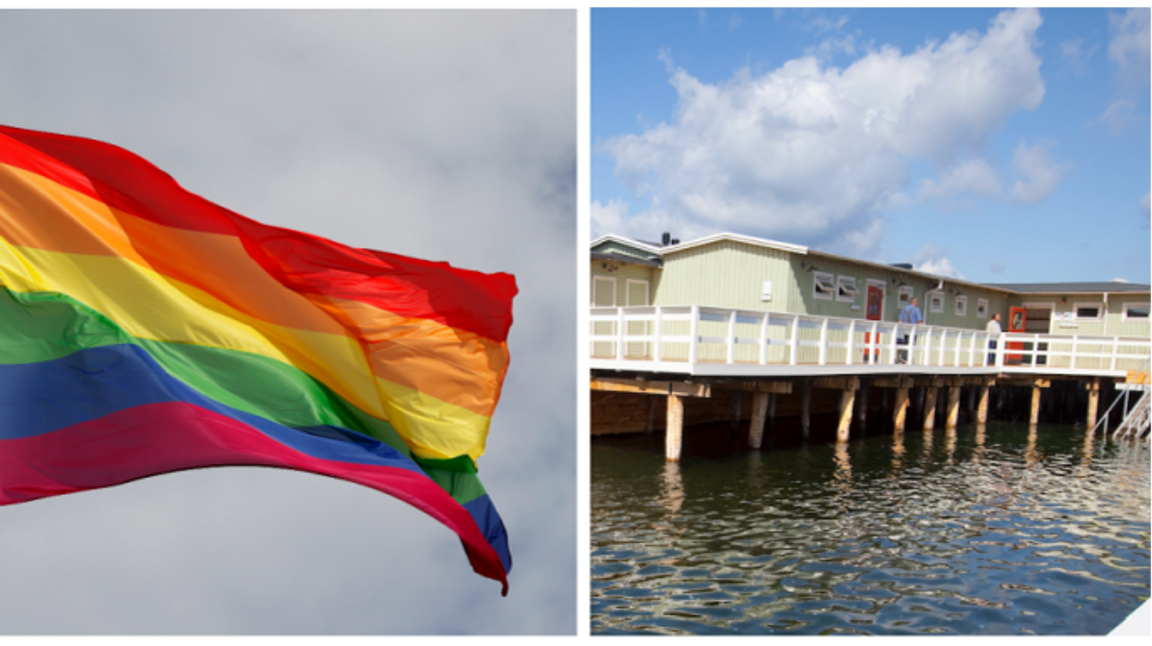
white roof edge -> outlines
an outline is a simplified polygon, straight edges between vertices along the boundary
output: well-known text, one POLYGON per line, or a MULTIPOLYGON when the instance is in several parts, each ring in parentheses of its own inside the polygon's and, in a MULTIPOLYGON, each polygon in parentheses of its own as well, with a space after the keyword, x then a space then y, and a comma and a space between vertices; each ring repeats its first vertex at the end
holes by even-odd
POLYGON ((728 232, 722 232, 679 244, 661 248, 661 253, 670 253, 700 246, 723 240, 730 240, 752 245, 780 250, 803 255, 808 254, 808 247, 789 243, 728 232))
POLYGON ((594 240, 590 243, 590 247, 594 247, 605 242, 611 241, 641 249, 660 255, 663 248, 654 246, 635 240, 612 234, 606 234, 594 240))

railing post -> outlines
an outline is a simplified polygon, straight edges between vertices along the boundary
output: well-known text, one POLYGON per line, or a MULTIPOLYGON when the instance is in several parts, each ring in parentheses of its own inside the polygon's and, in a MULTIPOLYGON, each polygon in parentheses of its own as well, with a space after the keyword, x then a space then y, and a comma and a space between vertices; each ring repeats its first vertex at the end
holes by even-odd
POLYGON ((1072 348, 1070 360, 1070 369, 1075 369, 1078 347, 1078 335, 1072 335, 1072 348))
POLYGON ((854 341, 855 337, 855 326, 856 322, 854 319, 849 322, 847 350, 847 358, 846 365, 853 365, 853 357, 855 349, 854 341))
POLYGON ((620 306, 617 310, 617 336, 616 359, 621 362, 624 358, 625 350, 625 329, 624 308, 620 306))
POLYGON ((874 365, 877 361, 877 355, 879 354, 880 344, 879 337, 877 333, 878 326, 877 322, 874 321, 871 326, 871 336, 870 338, 872 346, 869 350, 871 351, 869 357, 869 363, 874 365))
POLYGON ((943 329, 941 331, 940 346, 937 366, 944 366, 946 359, 947 334, 947 330, 943 329))
POLYGON ((698 357, 699 329, 700 309, 698 305, 692 305, 691 308, 689 352, 689 361, 690 365, 694 365, 697 361, 698 357))
POLYGON ((1117 357, 1118 353, 1119 337, 1113 337, 1113 343, 1111 367, 1109 368, 1114 371, 1116 368, 1117 357))
POLYGON ((969 353, 969 358, 968 367, 975 367, 976 347, 976 340, 978 336, 978 332, 973 330, 970 342, 969 353))
POLYGON ((730 364, 734 364, 734 356, 736 337, 736 330, 737 310, 733 309, 729 315, 727 344, 727 352, 726 363, 730 364))
MULTIPOLYGON (((923 352, 924 361, 923 365, 930 365, 931 355, 931 332, 929 329, 925 334, 925 344, 923 352)), ((916 331, 919 326, 913 326, 909 342, 910 349, 915 346, 915 341, 917 336, 916 331)), ((915 364, 915 355, 911 353, 910 354, 909 364, 915 364)))
POLYGON ((997 346, 995 354, 995 367, 1002 369, 1004 365, 1004 359, 1006 344, 1005 333, 1001 332, 998 337, 997 346))
POLYGON ((767 363, 767 353, 769 330, 769 322, 770 314, 764 311, 761 327, 759 346, 759 364, 763 365, 767 363))
POLYGON ((790 365, 797 365, 798 360, 799 338, 799 318, 797 315, 793 315, 791 328, 790 349, 790 365))
POLYGON ((661 306, 655 306, 654 338, 653 347, 653 361, 657 362, 661 361, 662 355, 662 310, 661 306))
POLYGON ((818 360, 818 365, 822 366, 826 364, 827 336, 828 318, 823 316, 820 333, 818 360))

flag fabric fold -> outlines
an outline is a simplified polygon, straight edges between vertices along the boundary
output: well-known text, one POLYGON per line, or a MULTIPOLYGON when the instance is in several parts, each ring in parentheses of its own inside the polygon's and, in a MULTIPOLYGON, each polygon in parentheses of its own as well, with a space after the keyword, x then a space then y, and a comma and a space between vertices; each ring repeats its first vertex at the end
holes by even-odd
POLYGON ((422 510, 457 532, 475 571, 506 584, 511 561, 504 525, 475 472, 509 363, 506 341, 517 287, 509 274, 487 274, 388 253, 349 247, 320 237, 255 222, 186 191, 163 171, 125 149, 93 140, 0 126, 0 505, 107 486, 181 469, 238 465, 289 468, 344 479, 388 493, 422 510))

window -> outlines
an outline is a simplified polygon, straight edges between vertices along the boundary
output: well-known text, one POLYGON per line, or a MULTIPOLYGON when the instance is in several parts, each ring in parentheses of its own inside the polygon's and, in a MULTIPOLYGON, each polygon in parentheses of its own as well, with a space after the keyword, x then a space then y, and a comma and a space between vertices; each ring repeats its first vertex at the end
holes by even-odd
POLYGON ((960 317, 967 317, 967 295, 958 295, 955 299, 955 316, 960 317))
POLYGON ((836 290, 833 280, 833 275, 821 272, 814 272, 813 297, 817 299, 826 300, 832 300, 836 290))
POLYGON ((944 295, 940 292, 929 292, 930 313, 944 313, 944 295))
POLYGON ((1075 303, 1073 307, 1074 315, 1077 320, 1097 320, 1102 318, 1103 307, 1103 303, 1075 303))
POLYGON ((988 319, 988 299, 978 299, 977 304, 976 317, 982 319, 988 319))
POLYGON ((594 276, 592 290, 592 305, 598 307, 616 307, 616 279, 612 277, 594 276))
POLYGON ((901 285, 898 290, 898 305, 901 310, 909 304, 913 295, 913 287, 908 285, 901 285))
POLYGON ((1124 305, 1123 320, 1141 320, 1145 321, 1149 320, 1150 314, 1150 303, 1128 303, 1124 305))
POLYGON ((855 296, 859 293, 856 285, 856 281, 855 277, 847 276, 839 276, 837 282, 837 293, 836 300, 843 302, 854 302, 855 296))
POLYGON ((648 305, 648 282, 634 279, 626 279, 626 306, 632 307, 635 306, 644 306, 648 305))

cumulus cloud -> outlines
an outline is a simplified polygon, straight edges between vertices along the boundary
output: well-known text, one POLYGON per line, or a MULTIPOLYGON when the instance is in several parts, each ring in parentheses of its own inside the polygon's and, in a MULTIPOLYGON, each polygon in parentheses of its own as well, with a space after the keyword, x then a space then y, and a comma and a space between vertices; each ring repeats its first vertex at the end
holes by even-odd
POLYGON ((1015 150, 1013 158, 1013 168, 1024 177, 1016 182, 1012 191, 1012 198, 1019 203, 1034 203, 1042 201, 1052 193, 1062 178, 1066 166, 1055 162, 1048 153, 1048 144, 1040 144, 1029 147, 1022 143, 1015 150))
POLYGON ((1108 47, 1109 57, 1120 70, 1133 72, 1133 78, 1143 77, 1146 84, 1150 61, 1150 10, 1146 8, 1132 8, 1123 13, 1113 12, 1109 14, 1109 30, 1112 37, 1108 47))
POLYGON ((1141 214, 1147 219, 1152 219, 1152 208, 1150 208, 1150 194, 1146 193, 1139 203, 1139 209, 1141 214))
MULTIPOLYGON (((658 197, 658 208, 641 214, 654 228, 644 235, 670 229, 687 238, 689 230, 733 230, 866 256, 873 247, 882 209, 900 201, 910 178, 910 159, 928 160, 938 172, 940 178, 920 187, 925 197, 953 194, 1003 195, 998 179, 983 155, 988 138, 1016 112, 1036 108, 1045 94, 1035 36, 1042 19, 1034 8, 999 13, 984 33, 957 33, 942 42, 929 42, 907 55, 891 45, 872 50, 844 69, 824 65, 816 55, 803 56, 759 77, 744 68, 726 82, 714 85, 700 81, 665 58, 679 100, 673 122, 604 141, 597 149, 614 157, 616 178, 636 195, 658 197)), ((1023 175, 1017 199, 1035 199, 1051 191, 1059 175, 1034 146, 1021 156, 1016 170, 1023 175)))
POLYGON ((1079 74, 1083 74, 1087 69, 1087 64, 1097 49, 1098 45, 1094 44, 1086 48, 1083 37, 1061 41, 1060 48, 1061 54, 1065 62, 1074 73, 1079 74))
POLYGON ((1125 127, 1136 123, 1136 106, 1134 102, 1126 99, 1118 99, 1109 105, 1109 106, 1100 117, 1100 121, 1104 123, 1108 128, 1110 134, 1116 135, 1123 131, 1125 127))
POLYGON ((965 279, 964 275, 955 268, 946 256, 947 248, 937 247, 926 243, 912 260, 915 270, 948 278, 965 279))

